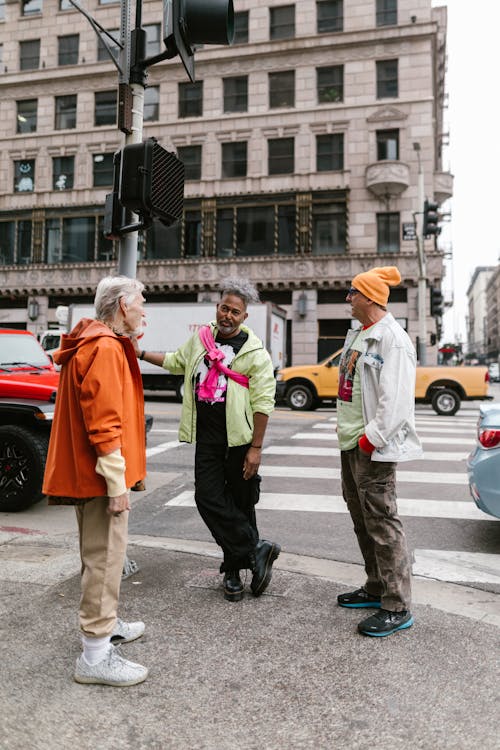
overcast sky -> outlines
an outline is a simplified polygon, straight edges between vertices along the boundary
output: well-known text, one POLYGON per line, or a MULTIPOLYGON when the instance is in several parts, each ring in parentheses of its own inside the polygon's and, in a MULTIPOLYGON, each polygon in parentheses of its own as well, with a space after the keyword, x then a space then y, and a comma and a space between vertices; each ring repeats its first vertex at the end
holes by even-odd
POLYGON ((449 101, 444 130, 450 132, 450 145, 445 150, 443 168, 454 173, 454 194, 451 201, 452 221, 443 233, 441 242, 451 242, 454 260, 447 262, 447 274, 442 285, 447 297, 453 291, 455 306, 444 315, 444 341, 455 341, 458 334, 465 341, 466 292, 474 269, 478 266, 496 266, 500 255, 500 105, 499 101, 500 47, 500 0, 476 0, 472 3, 461 0, 433 0, 433 6, 447 5, 448 11, 448 25, 447 44, 448 56, 447 87, 449 101))

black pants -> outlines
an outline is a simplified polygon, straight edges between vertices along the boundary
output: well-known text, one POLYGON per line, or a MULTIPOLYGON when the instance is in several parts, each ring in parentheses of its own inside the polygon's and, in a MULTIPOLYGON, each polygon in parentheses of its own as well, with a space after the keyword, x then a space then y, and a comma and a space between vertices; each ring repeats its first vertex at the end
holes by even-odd
POLYGON ((249 556, 254 550, 259 538, 256 522, 255 505, 258 499, 258 484, 261 477, 243 480, 243 464, 249 445, 239 446, 231 448, 221 445, 197 443, 195 457, 195 501, 200 514, 218 545, 223 549, 224 561, 221 570, 232 570, 250 567, 249 556))

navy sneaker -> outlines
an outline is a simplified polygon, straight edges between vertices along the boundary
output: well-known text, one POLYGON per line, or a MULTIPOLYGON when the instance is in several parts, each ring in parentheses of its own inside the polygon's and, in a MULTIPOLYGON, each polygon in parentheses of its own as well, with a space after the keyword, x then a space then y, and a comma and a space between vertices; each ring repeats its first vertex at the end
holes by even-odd
POLYGON ((339 606, 351 608, 381 608, 381 596, 369 594, 363 587, 354 591, 338 595, 337 602, 339 606))
POLYGON ((379 611, 364 620, 358 624, 358 631, 364 635, 373 636, 388 636, 400 630, 406 629, 412 626, 414 622, 412 614, 408 610, 399 611, 389 611, 381 608, 379 611))

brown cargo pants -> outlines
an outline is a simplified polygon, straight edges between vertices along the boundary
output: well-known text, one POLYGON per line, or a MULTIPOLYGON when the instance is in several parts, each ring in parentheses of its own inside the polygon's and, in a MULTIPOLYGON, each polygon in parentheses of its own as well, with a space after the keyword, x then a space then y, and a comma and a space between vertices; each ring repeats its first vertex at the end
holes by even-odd
POLYGON ((341 453, 342 479, 342 492, 353 522, 360 549, 364 559, 367 578, 364 587, 370 594, 380 595, 382 608, 392 611, 409 610, 411 603, 411 570, 405 535, 397 510, 395 483, 396 463, 373 461, 357 447, 341 453))

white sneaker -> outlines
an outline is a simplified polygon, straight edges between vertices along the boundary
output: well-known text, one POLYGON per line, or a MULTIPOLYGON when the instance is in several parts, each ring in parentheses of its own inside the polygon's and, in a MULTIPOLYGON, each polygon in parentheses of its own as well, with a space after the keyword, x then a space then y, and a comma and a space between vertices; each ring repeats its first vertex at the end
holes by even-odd
POLYGON ((116 645, 120 645, 124 643, 128 643, 141 637, 145 631, 145 624, 140 621, 127 623, 118 618, 115 627, 111 636, 111 642, 116 645))
POLYGON ((88 684, 100 684, 114 686, 131 686, 143 682, 146 678, 148 674, 148 669, 141 665, 127 660, 122 657, 114 646, 110 646, 110 650, 103 660, 94 665, 90 665, 83 659, 83 655, 77 659, 74 680, 79 683, 88 684))

